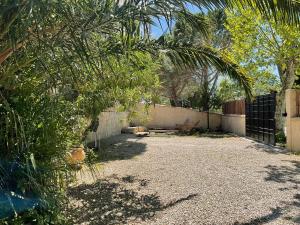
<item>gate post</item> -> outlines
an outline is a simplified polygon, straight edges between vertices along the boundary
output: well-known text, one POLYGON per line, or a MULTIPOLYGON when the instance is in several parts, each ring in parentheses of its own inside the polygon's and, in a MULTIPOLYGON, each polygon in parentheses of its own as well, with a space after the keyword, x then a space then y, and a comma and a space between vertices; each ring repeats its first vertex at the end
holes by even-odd
POLYGON ((286 110, 287 114, 286 121, 286 129, 287 143, 287 147, 289 151, 300 152, 300 117, 299 113, 300 107, 299 109, 300 101, 300 90, 293 89, 289 89, 287 90, 286 91, 286 110))

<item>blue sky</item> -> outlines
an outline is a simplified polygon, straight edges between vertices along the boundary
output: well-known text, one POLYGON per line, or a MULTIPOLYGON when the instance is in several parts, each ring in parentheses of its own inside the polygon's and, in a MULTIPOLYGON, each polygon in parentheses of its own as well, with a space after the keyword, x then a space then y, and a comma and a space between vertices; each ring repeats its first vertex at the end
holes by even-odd
MULTIPOLYGON (((169 32, 168 24, 167 23, 165 19, 161 18, 160 21, 160 22, 157 20, 155 20, 156 26, 152 26, 151 30, 153 37, 157 38, 158 37, 165 33, 169 32)), ((187 8, 188 8, 190 12, 195 13, 196 13, 200 12, 199 8, 191 4, 187 4, 187 8)), ((175 22, 176 21, 172 21, 171 26, 171 27, 174 26, 175 22)), ((204 11, 206 11, 205 9, 204 11)))

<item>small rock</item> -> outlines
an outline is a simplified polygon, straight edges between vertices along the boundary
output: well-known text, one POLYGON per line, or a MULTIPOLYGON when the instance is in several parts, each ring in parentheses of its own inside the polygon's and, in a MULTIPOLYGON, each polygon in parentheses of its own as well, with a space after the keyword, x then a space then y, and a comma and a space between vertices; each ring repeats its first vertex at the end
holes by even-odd
POLYGON ((123 213, 122 212, 118 212, 116 215, 116 216, 121 217, 123 216, 123 213))

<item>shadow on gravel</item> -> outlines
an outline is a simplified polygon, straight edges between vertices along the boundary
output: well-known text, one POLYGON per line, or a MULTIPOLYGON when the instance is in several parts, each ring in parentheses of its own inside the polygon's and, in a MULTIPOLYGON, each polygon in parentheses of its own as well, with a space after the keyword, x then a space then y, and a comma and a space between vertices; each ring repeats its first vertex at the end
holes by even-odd
MULTIPOLYGON (((299 208, 298 212, 300 211, 300 194, 296 194, 294 197, 294 201, 292 202, 292 206, 297 207, 299 208)), ((300 213, 298 213, 299 214, 293 217, 287 219, 289 219, 293 221, 298 224, 300 224, 300 213)))
POLYGON ((253 219, 248 222, 242 222, 244 223, 236 222, 232 225, 261 225, 272 221, 282 216, 282 208, 278 207, 276 208, 271 209, 271 213, 260 217, 256 218, 253 219))
POLYGON ((217 132, 210 131, 210 132, 197 131, 191 130, 193 131, 179 131, 175 134, 178 136, 188 136, 203 137, 216 139, 223 138, 228 138, 235 137, 234 135, 230 133, 220 132, 215 131, 217 132))
POLYGON ((138 155, 143 154, 146 150, 146 144, 144 143, 136 142, 141 139, 143 139, 141 137, 137 137, 133 135, 122 134, 105 140, 101 141, 101 146, 100 150, 97 151, 100 161, 104 162, 114 160, 123 160, 130 159, 138 155))
POLYGON ((107 179, 99 180, 92 184, 83 184, 79 186, 71 188, 70 187, 68 195, 72 200, 72 204, 67 211, 68 214, 72 221, 72 224, 93 224, 102 225, 123 224, 129 221, 143 221, 152 218, 155 214, 157 212, 176 205, 184 201, 190 200, 198 195, 195 194, 189 195, 186 197, 178 199, 167 204, 162 204, 159 197, 155 194, 142 194, 138 192, 144 187, 142 186, 147 186, 148 182, 147 180, 141 180, 131 176, 119 178, 115 176, 107 179))
MULTIPOLYGON (((300 190, 300 161, 291 160, 283 160, 286 162, 290 162, 290 166, 281 166, 269 165, 265 167, 267 175, 265 178, 266 183, 267 182, 275 182, 285 184, 284 187, 279 188, 280 191, 283 191, 300 190)), ((287 220, 289 220, 300 224, 300 193, 296 194, 295 194, 293 199, 283 202, 281 202, 282 205, 278 214, 280 217, 279 212, 287 220), (292 215, 292 216, 286 214, 292 209, 299 213, 297 213, 292 215)), ((262 223, 256 223, 259 224, 264 224, 262 223)))
MULTIPOLYGON (((268 214, 260 217, 254 218, 247 222, 237 222, 233 225, 260 225, 268 223, 280 218, 281 218, 287 221, 291 221, 295 223, 300 224, 300 194, 295 194, 293 198, 286 201, 280 202, 280 206, 276 208, 270 208, 271 212, 268 214)), ((300 180, 299 176, 300 172, 300 161, 287 161, 291 164, 288 166, 283 166, 269 165, 265 167, 266 171, 265 172, 267 176, 264 178, 266 182, 275 182, 285 184, 278 190, 284 191, 299 190, 300 180)))
POLYGON ((288 152, 288 150, 283 148, 271 146, 264 144, 260 143, 256 143, 254 144, 250 144, 252 145, 245 147, 248 149, 255 149, 257 150, 266 152, 272 154, 287 154, 288 152))
POLYGON ((265 177, 265 181, 270 181, 282 183, 287 183, 294 184, 295 188, 297 189, 300 184, 300 180, 299 176, 300 172, 300 161, 298 161, 292 160, 294 161, 289 161, 291 164, 291 166, 283 166, 269 165, 265 167, 267 169, 266 174, 267 172, 267 177, 265 177))

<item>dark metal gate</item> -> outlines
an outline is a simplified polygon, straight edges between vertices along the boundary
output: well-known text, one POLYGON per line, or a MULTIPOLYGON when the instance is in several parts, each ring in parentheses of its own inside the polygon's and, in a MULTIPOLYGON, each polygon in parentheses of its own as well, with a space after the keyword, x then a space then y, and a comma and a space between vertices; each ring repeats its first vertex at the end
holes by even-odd
POLYGON ((275 121, 276 99, 276 93, 271 93, 271 94, 259 96, 252 102, 246 102, 246 136, 261 142, 268 144, 275 145, 275 134, 276 130, 275 121))

